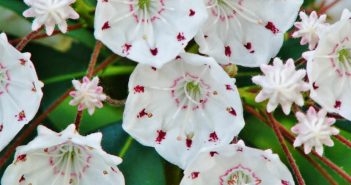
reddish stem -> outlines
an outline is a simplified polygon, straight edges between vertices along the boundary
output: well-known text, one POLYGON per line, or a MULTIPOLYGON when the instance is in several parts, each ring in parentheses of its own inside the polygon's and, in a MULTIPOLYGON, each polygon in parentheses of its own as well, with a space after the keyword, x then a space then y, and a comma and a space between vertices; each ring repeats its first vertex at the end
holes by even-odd
POLYGON ((305 183, 300 171, 294 159, 285 142, 285 140, 278 125, 279 124, 275 119, 272 114, 268 113, 267 114, 267 115, 271 123, 273 129, 283 150, 286 155, 289 162, 297 179, 299 185, 305 185, 305 183))
POLYGON ((350 148, 351 148, 351 141, 350 141, 344 137, 340 135, 338 135, 334 136, 334 137, 344 144, 350 148))
POLYGON ((41 31, 41 28, 39 28, 39 29, 28 34, 27 36, 23 37, 17 45, 16 48, 17 50, 22 51, 27 44, 41 31))
POLYGON ((327 11, 341 1, 339 0, 334 0, 334 1, 326 6, 322 6, 320 10, 318 12, 319 15, 325 14, 327 11))
MULTIPOLYGON (((45 112, 31 122, 26 129, 22 129, 24 130, 18 138, 9 146, 7 150, 4 154, 0 159, 0 169, 2 168, 5 163, 11 156, 15 151, 18 146, 19 146, 32 134, 39 124, 43 122, 53 110, 59 106, 69 95, 69 94, 73 89, 74 88, 70 88, 60 97, 51 105, 49 107, 45 112)), ((95 74, 102 70, 112 63, 117 59, 117 55, 113 55, 109 57, 103 62, 94 70, 94 74, 95 74)))
MULTIPOLYGON (((334 178, 323 168, 315 161, 309 156, 304 153, 301 148, 298 148, 298 150, 302 156, 303 156, 308 160, 309 160, 314 167, 333 185, 337 185, 338 184, 334 178)), ((257 118, 262 122, 269 126, 271 126, 272 125, 268 122, 267 122, 266 118, 253 108, 247 105, 244 105, 245 110, 256 117, 257 118)), ((285 137, 286 138, 287 138, 290 144, 292 144, 294 140, 294 136, 286 129, 282 126, 280 124, 281 128, 280 129, 285 137)))
MULTIPOLYGON (((42 34, 37 34, 33 36, 31 40, 33 40, 45 38, 50 37, 45 33, 40 33, 42 34)), ((82 24, 74 24, 76 25, 72 25, 68 26, 68 31, 71 31, 79 29, 83 27, 82 24)), ((18 44, 22 40, 20 37, 19 39, 15 39, 10 41, 11 44, 14 45, 18 44)), ((61 31, 59 30, 55 30, 51 36, 53 36, 61 33, 61 31)))

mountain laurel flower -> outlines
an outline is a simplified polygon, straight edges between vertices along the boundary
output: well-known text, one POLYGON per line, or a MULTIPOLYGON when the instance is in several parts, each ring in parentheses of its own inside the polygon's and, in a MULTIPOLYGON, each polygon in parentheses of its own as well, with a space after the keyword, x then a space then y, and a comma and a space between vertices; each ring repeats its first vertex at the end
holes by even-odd
POLYGON ((75 0, 23 0, 30 8, 23 12, 23 16, 28 17, 35 17, 32 26, 33 31, 37 30, 43 25, 45 25, 47 35, 52 35, 55 27, 57 25, 61 32, 66 33, 67 31, 67 26, 66 19, 79 19, 79 14, 75 12, 75 10, 69 5, 74 4, 75 0))
POLYGON ((128 0, 99 0, 97 6, 95 16, 95 37, 117 54, 128 58, 137 62, 151 65, 158 68, 175 58, 186 46, 189 41, 195 36, 205 22, 208 16, 205 5, 202 0, 128 0))
POLYGON ((312 106, 308 110, 306 115, 301 112, 296 112, 296 116, 299 122, 291 129, 293 133, 297 134, 296 140, 294 142, 294 148, 299 146, 304 145, 304 150, 305 154, 309 154, 314 146, 316 151, 319 155, 323 155, 323 144, 329 146, 334 146, 334 143, 330 136, 339 134, 339 130, 330 126, 335 123, 336 119, 326 117, 327 111, 322 109, 318 113, 312 106))
POLYGON ((245 146, 241 140, 236 144, 225 145, 208 148, 202 150, 184 171, 184 176, 180 184, 181 185, 294 185, 294 180, 289 170, 280 160, 278 154, 273 154, 271 150, 261 150, 248 147, 245 146))
POLYGON ((95 107, 100 108, 104 107, 102 101, 106 100, 107 96, 103 93, 103 87, 99 86, 99 77, 94 77, 91 81, 88 77, 84 77, 81 83, 79 80, 72 80, 72 83, 75 89, 75 91, 71 91, 70 94, 73 98, 69 103, 70 105, 74 106, 78 105, 78 109, 79 111, 83 111, 84 109, 88 109, 88 113, 91 115, 95 112, 95 107))
POLYGON ((301 22, 296 22, 294 26, 298 29, 292 35, 292 37, 297 38, 301 38, 300 44, 302 45, 309 44, 309 49, 312 50, 317 46, 319 39, 319 34, 324 30, 327 25, 325 22, 326 22, 327 15, 321 15, 319 18, 317 14, 314 10, 308 17, 306 13, 301 11, 300 14, 301 22))
POLYGON ((282 106, 283 112, 287 115, 290 113, 292 104, 295 103, 300 106, 303 106, 304 100, 301 92, 308 91, 310 86, 303 80, 306 75, 306 71, 302 69, 296 70, 294 62, 292 59, 287 60, 285 64, 283 64, 282 60, 278 58, 274 58, 273 65, 261 64, 261 70, 264 74, 264 76, 256 76, 251 79, 256 84, 262 87, 262 89, 256 97, 256 102, 262 102, 269 98, 267 106, 267 111, 271 112, 275 110, 279 104, 282 106))
POLYGON ((277 54, 283 44, 284 34, 293 24, 296 18, 303 0, 240 0, 202 0, 206 3, 209 14, 209 18, 195 38, 200 47, 199 51, 204 54, 214 57, 219 63, 224 65, 231 63, 249 67, 256 67, 269 62, 269 60, 277 54))
POLYGON ((186 53, 182 53, 174 60, 166 64, 159 69, 142 64, 138 65, 132 74, 129 83, 129 95, 126 102, 123 123, 123 127, 131 136, 144 145, 153 147, 167 160, 184 169, 188 163, 201 148, 208 146, 223 144, 229 144, 233 139, 240 132, 244 125, 242 105, 234 79, 230 78, 214 59, 198 55, 186 53))
POLYGON ((309 80, 311 91, 310 97, 328 111, 337 113, 349 120, 351 120, 351 100, 350 96, 351 92, 351 19, 351 13, 347 10, 345 10, 341 19, 341 20, 332 25, 321 35, 319 43, 317 47, 314 51, 305 52, 303 55, 307 60, 307 75, 309 80))
POLYGON ((73 124, 68 126, 65 130, 59 133, 54 132, 43 126, 38 126, 38 136, 26 145, 18 147, 12 164, 8 166, 2 178, 1 185, 20 185, 24 184, 33 185, 94 185, 98 184, 109 185, 123 185, 125 184, 123 175, 117 167, 123 160, 118 157, 107 154, 100 146, 102 137, 102 133, 96 133, 85 136, 80 136, 76 130, 73 124))
POLYGON ((7 37, 4 32, 0 36, 0 100, 2 108, 0 110, 0 152, 11 141, 22 128, 26 124, 31 121, 38 111, 43 94, 42 91, 43 83, 38 79, 34 65, 30 60, 31 54, 29 53, 21 53, 8 43, 7 37))
POLYGON ((334 0, 316 0, 317 6, 315 7, 317 7, 323 4, 324 8, 330 6, 329 8, 328 7, 326 13, 328 17, 327 21, 330 22, 337 22, 340 18, 344 9, 347 8, 347 9, 351 9, 351 1, 349 0, 338 0, 337 2, 334 0), (331 6, 329 5, 333 5, 331 6))

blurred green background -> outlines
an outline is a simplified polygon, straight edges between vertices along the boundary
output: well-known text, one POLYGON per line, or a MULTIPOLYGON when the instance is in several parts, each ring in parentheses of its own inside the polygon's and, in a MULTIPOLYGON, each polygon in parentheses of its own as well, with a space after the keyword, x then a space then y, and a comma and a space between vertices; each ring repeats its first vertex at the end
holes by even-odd
MULTIPOLYGON (((32 60, 37 70, 40 79, 45 83, 43 100, 39 115, 71 86, 71 80, 75 78, 79 79, 84 75, 95 43, 93 35, 93 19, 96 0, 77 0, 74 7, 82 17, 77 21, 69 21, 69 24, 82 24, 84 28, 72 31, 65 35, 60 35, 32 42, 22 51, 32 53, 32 60)), ((100 131, 104 134, 103 147, 109 153, 123 157, 124 161, 119 167, 125 176, 127 185, 178 185, 182 175, 182 171, 164 160, 151 148, 142 146, 128 136, 121 128, 121 122, 123 109, 105 105, 104 109, 100 109, 91 117, 86 114, 82 117, 81 130, 83 134, 100 131)), ((29 33, 32 20, 23 18, 21 14, 27 8, 22 0, 0 0, 0 31, 6 32, 10 40, 22 37, 29 33)), ((125 99, 127 95, 127 85, 129 76, 136 64, 123 58, 118 58, 115 62, 99 74, 102 80, 102 84, 107 94, 116 99, 125 99)), ((274 152, 279 154, 282 160, 288 165, 277 139, 271 128, 250 115, 246 114, 246 125, 239 138, 244 140, 248 146, 264 149, 272 148, 274 152)), ((76 108, 68 105, 69 97, 57 109, 50 114, 43 124, 55 130, 59 131, 74 121, 76 114, 76 108)), ((336 145, 332 148, 325 148, 325 155, 351 175, 351 149, 335 140, 336 145)), ((299 166, 307 185, 325 185, 329 184, 318 171, 314 169, 308 161, 292 148, 290 148, 299 166)), ((291 58, 298 59, 307 48, 299 45, 299 40, 289 38, 284 45, 278 56, 284 59, 291 58)), ((250 69, 240 67, 237 82, 238 87, 252 86, 251 75, 259 73, 259 69, 250 69)), ((349 121, 341 120, 336 125, 342 130, 341 134, 351 140, 351 125, 349 121)), ((296 121, 293 116, 286 117, 278 110, 276 114, 286 128, 290 129, 296 121)), ((349 184, 327 167, 329 173, 337 180, 340 185, 349 184)), ((98 62, 101 62, 112 54, 108 49, 104 48, 98 62)), ((304 6, 310 6, 313 0, 305 1, 304 6)), ((244 101, 252 101, 252 97, 246 95, 244 101)), ((0 169, 1 174, 6 169, 0 169)))

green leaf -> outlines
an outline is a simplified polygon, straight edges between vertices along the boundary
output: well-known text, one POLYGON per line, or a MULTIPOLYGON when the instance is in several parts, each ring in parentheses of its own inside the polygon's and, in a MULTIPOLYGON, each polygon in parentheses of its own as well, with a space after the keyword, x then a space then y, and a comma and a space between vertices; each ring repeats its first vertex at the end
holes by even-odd
POLYGON ((23 2, 24 1, 18 0, 0 0, 0 6, 2 6, 6 8, 10 9, 17 13, 17 14, 22 16, 23 11, 28 8, 23 2))

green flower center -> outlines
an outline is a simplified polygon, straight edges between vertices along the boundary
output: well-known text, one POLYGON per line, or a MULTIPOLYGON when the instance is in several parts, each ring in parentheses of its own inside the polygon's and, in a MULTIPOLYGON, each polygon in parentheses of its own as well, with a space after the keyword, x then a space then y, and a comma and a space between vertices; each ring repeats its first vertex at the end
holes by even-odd
POLYGON ((150 8, 151 0, 139 0, 138 5, 140 9, 144 10, 145 9, 149 9, 150 8))
POLYGON ((186 85, 186 90, 187 92, 192 98, 197 97, 201 94, 201 87, 199 83, 197 82, 191 81, 193 82, 188 82, 186 85))
POLYGON ((251 176, 250 176, 244 172, 240 170, 238 170, 232 173, 228 176, 226 181, 226 185, 247 185, 251 183, 252 181, 251 176))
POLYGON ((342 50, 338 51, 338 57, 339 61, 343 63, 348 62, 350 62, 351 64, 351 51, 348 49, 340 49, 342 50))

